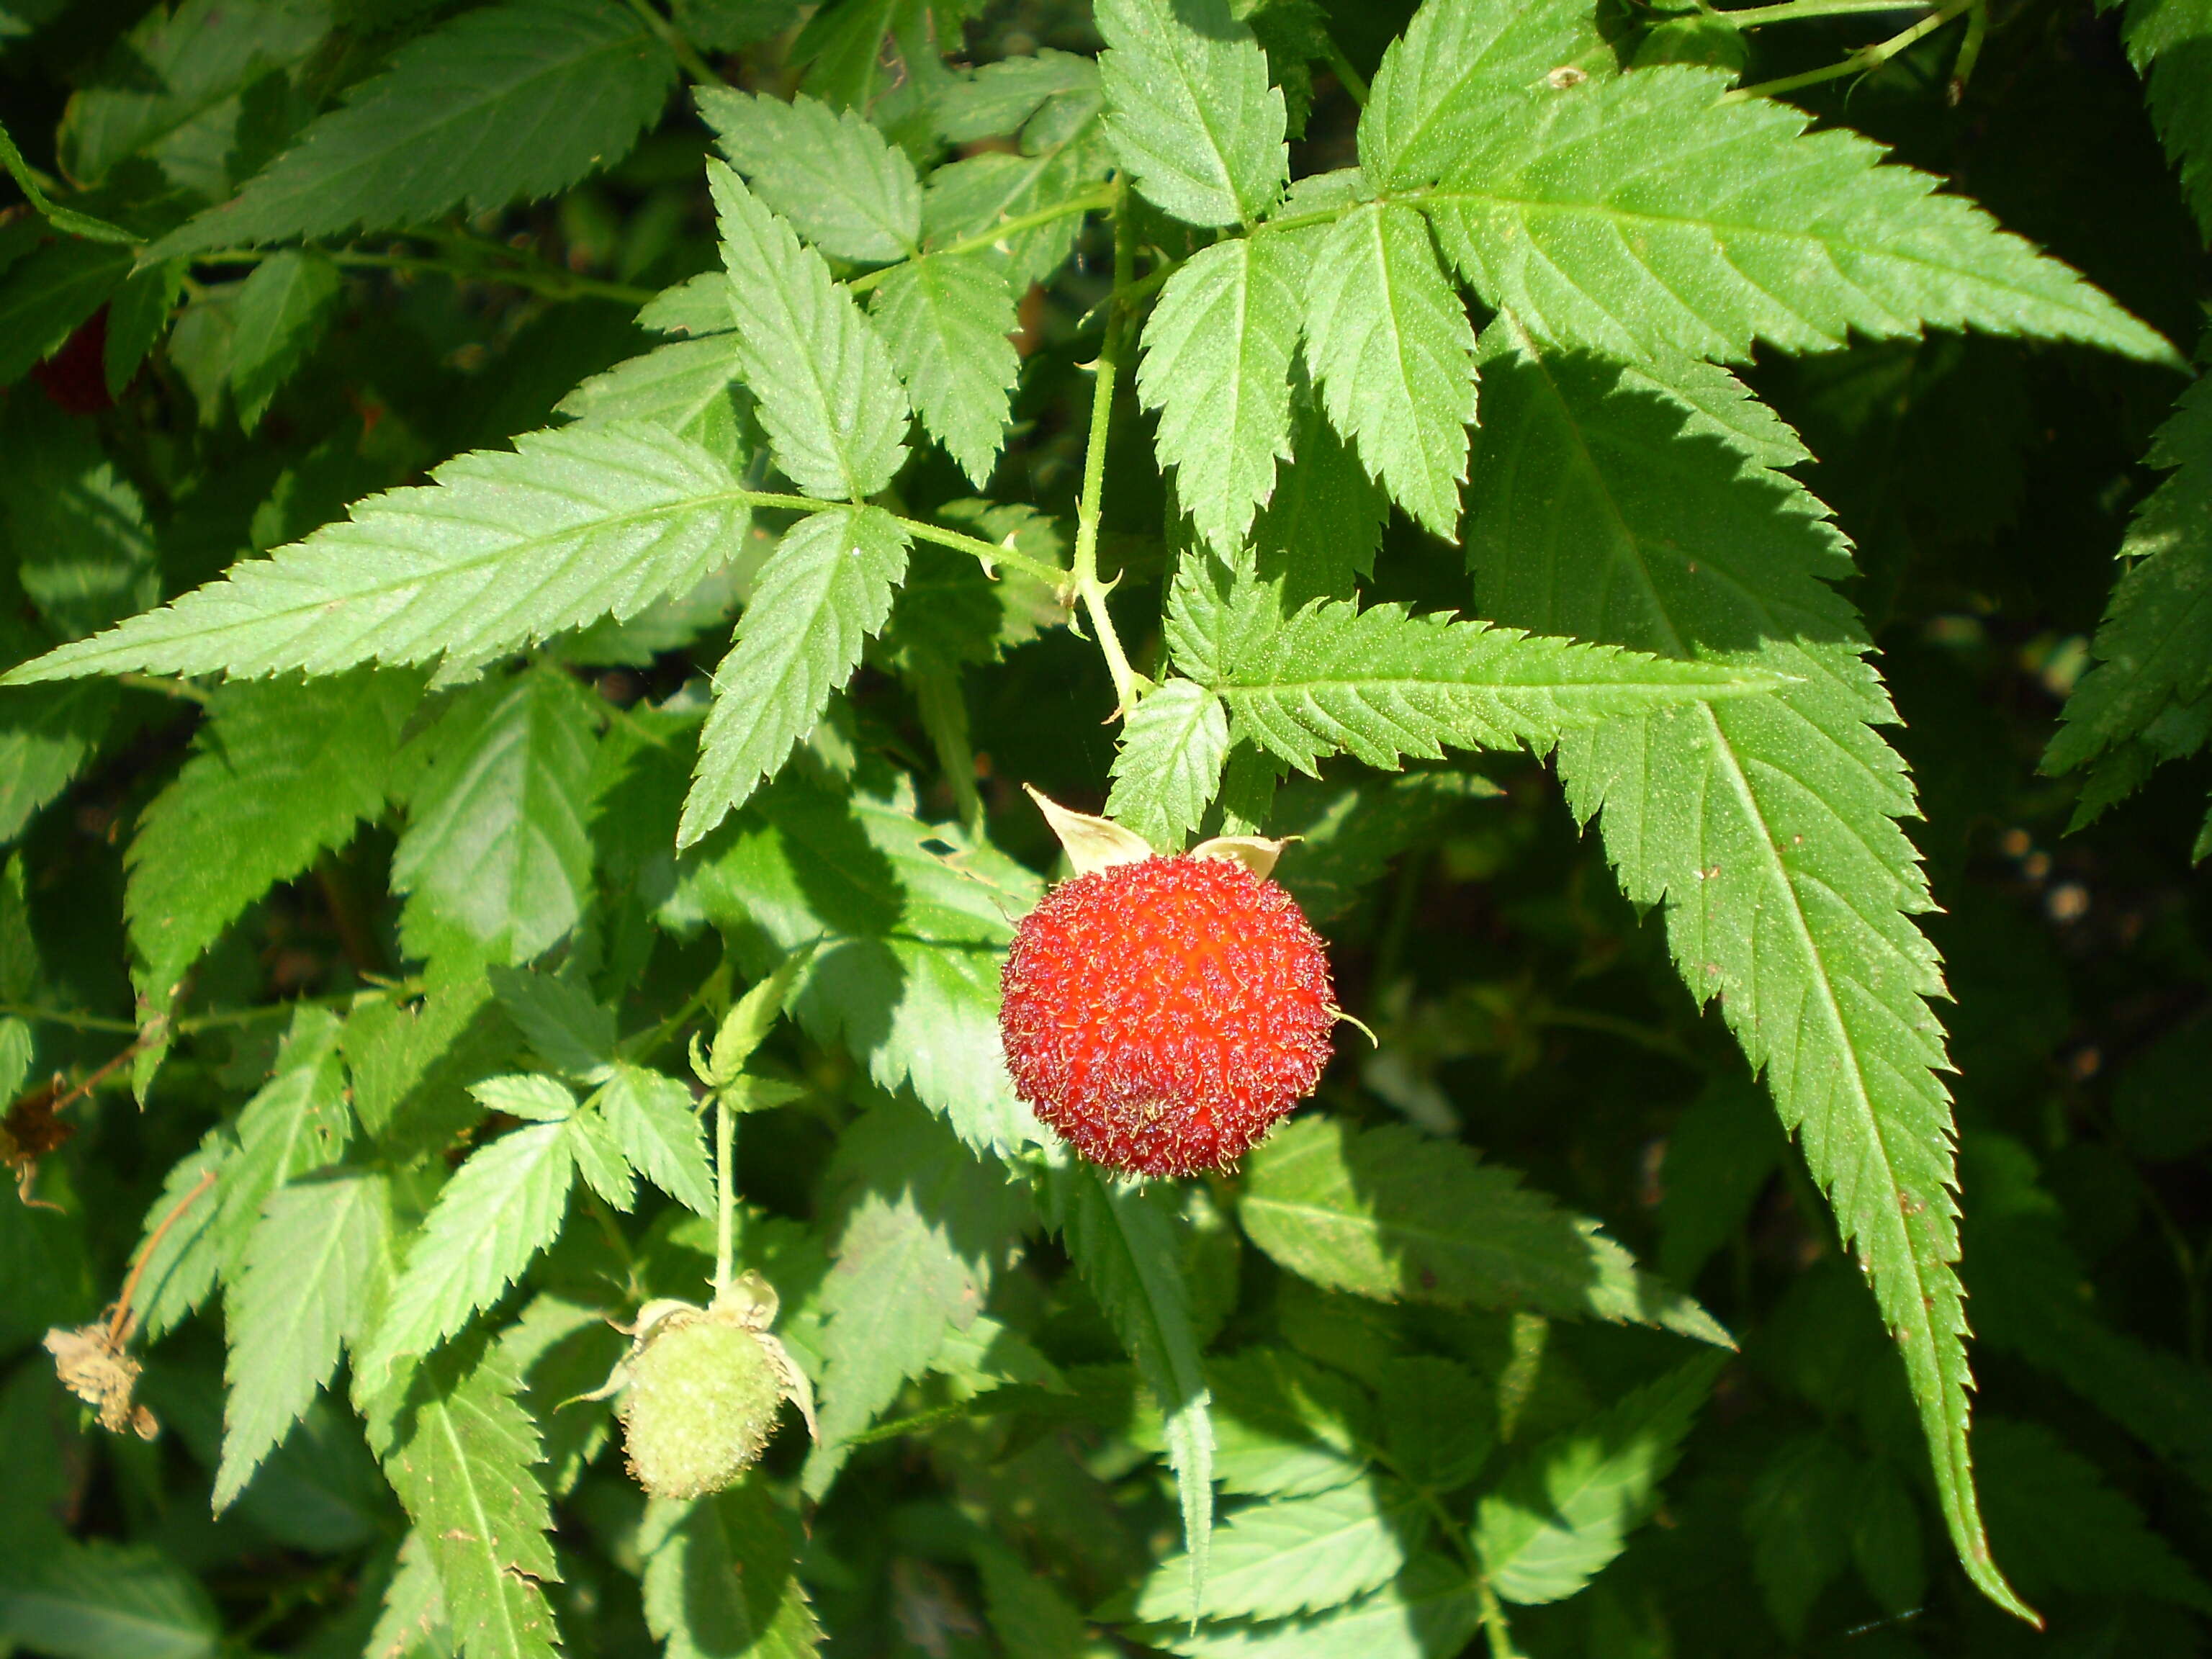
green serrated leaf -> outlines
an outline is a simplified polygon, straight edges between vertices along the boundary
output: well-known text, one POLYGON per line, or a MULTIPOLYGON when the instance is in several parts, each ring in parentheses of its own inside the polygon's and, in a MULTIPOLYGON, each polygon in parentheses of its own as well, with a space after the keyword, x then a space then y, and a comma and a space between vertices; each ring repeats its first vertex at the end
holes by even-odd
POLYGON ((947 142, 959 145, 1016 131, 1048 100, 1067 93, 1096 90, 1098 72, 1094 60, 1047 47, 1030 56, 1016 57, 981 65, 945 83, 932 93, 931 106, 939 133, 947 142))
POLYGON ((760 793, 720 838, 707 843, 689 878, 688 892, 707 917, 728 931, 748 973, 765 974, 797 947, 820 939, 793 1004, 801 1024, 817 1041, 841 1042, 865 1063, 872 1079, 885 1091, 905 1086, 949 1121, 969 1146, 1004 1154, 1042 1138, 1032 1112, 1016 1097, 1006 1073, 998 1026, 1000 972, 1012 921, 1034 906, 1042 885, 1030 871, 951 825, 932 825, 915 817, 904 802, 834 795, 787 778, 760 793))
POLYGON ((703 1132, 690 1090, 674 1078, 625 1063, 619 1064, 593 1100, 629 1163, 647 1179, 700 1215, 711 1215, 714 1209, 714 1183, 703 1132))
POLYGON ((538 1073, 519 1073, 487 1078, 469 1085, 469 1093, 488 1111, 504 1114, 534 1123, 565 1123, 577 1113, 579 1103, 574 1093, 559 1080, 538 1073))
POLYGON ((440 1656, 452 1651, 453 1644, 436 1568, 420 1530, 411 1528, 401 1543, 392 1577, 385 1587, 378 1615, 363 1651, 362 1659, 409 1659, 420 1650, 440 1656))
POLYGON ((585 428, 641 421, 658 426, 718 457, 734 470, 743 459, 740 416, 733 390, 741 368, 736 337, 727 310, 727 283, 717 273, 713 279, 713 300, 720 313, 720 331, 701 338, 675 341, 618 364, 579 384, 556 408, 585 428))
POLYGON ((1930 907, 1924 873, 1896 820, 1914 808, 1902 763, 1873 728, 1894 719, 1856 616, 1824 580, 1850 574, 1850 558, 1819 503, 1652 373, 1535 355, 1498 329, 1485 369, 1493 400, 1485 480, 1471 515, 1469 548, 1483 609, 1501 620, 1663 652, 1764 665, 1796 679, 1773 694, 1609 726, 1562 741, 1558 765, 1577 815, 1596 816, 1625 890, 1636 903, 1666 902, 1670 949, 1694 996, 1715 996, 1832 1202, 1842 1237, 1856 1247, 1918 1401, 1953 1540, 1972 1577, 2000 1605, 2021 1611, 1990 1559, 1977 1515, 1967 1447, 1966 1316, 1953 1264, 1959 1255, 1949 1103, 1934 1072, 1947 1064, 1941 1028, 1927 1000, 1942 991, 1935 951, 1910 918, 1930 907))
POLYGON ((1808 1613, 1823 1589, 1845 1570, 1849 1547, 1847 1530, 1859 1460, 1837 1437, 1815 1431, 1793 1438, 1777 1449, 1753 1484, 1741 1516, 1754 1577, 1773 1620, 1793 1645, 1803 1644, 1808 1613))
POLYGON ((2079 341, 2179 367, 2172 345, 2061 264, 2040 255, 1963 198, 1936 193, 1936 177, 1882 161, 1881 148, 1844 129, 1806 136, 1807 112, 1765 99, 1725 102, 1729 74, 1667 66, 1618 76, 1587 76, 1510 112, 1456 157, 1425 206, 1447 254, 1479 293, 1540 340, 1638 359, 1672 352, 1741 362, 1760 339, 1792 352, 1839 348, 1849 333, 1886 338, 1939 326, 2079 341))
POLYGON ((117 705, 116 688, 103 681, 71 685, 0 690, 0 844, 14 841, 40 811, 60 795, 87 764, 111 724, 117 705))
POLYGON ((1368 471, 1420 525, 1449 539, 1454 538, 1468 465, 1468 432, 1476 411, 1475 338, 1463 305, 1437 263, 1426 224, 1415 210, 1396 203, 1372 203, 1351 211, 1316 240, 1305 294, 1306 359, 1331 422, 1357 449, 1368 471))
POLYGON ((2212 1588, 2150 1525, 2136 1505, 2108 1484, 2096 1466, 2042 1425, 1993 1417, 1984 1425, 1979 1437, 1991 1532, 2031 1592, 2154 1597, 2204 1613, 2212 1612, 2212 1588))
POLYGON ((1161 1407, 1167 1460, 1176 1477, 1184 1533, 1187 1596, 1178 1612, 1194 1620, 1206 1601, 1213 1521, 1213 1436, 1208 1391, 1166 1188, 1146 1189, 1114 1182, 1086 1164, 1069 1164, 1052 1171, 1048 1181, 1055 1224, 1072 1260, 1161 1407))
POLYGON ((1378 189, 1400 190, 1432 183, 1495 127, 1539 102, 1548 71, 1589 57, 1601 45, 1590 11, 1582 6, 1508 0, 1428 0, 1384 55, 1358 126, 1361 169, 1378 189))
POLYGON ((1024 1190, 1009 1185, 1003 1168, 982 1162, 929 1115, 896 1102, 878 1107, 842 1133, 837 1159, 845 1179, 862 1186, 838 1232, 834 1266, 817 1295, 824 1319, 821 1345, 825 1364, 819 1391, 823 1442, 808 1461, 802 1485, 811 1497, 826 1492, 849 1452, 847 1443, 890 1405, 906 1380, 928 1370, 951 1332, 972 1322, 988 1294, 993 1275, 1029 1205, 1024 1190))
POLYGON ((793 746, 819 722, 832 696, 858 667, 866 639, 882 630, 906 568, 907 537, 896 521, 878 508, 860 507, 815 513, 786 532, 763 568, 731 647, 714 675, 715 700, 702 736, 698 763, 677 836, 680 848, 698 842, 781 769, 793 746))
POLYGON ((1285 112, 1281 92, 1269 84, 1267 60, 1247 25, 1234 19, 1227 0, 1099 0, 1096 23, 1109 49, 1098 60, 1107 107, 1106 131, 1123 166, 1145 197, 1178 218, 1199 226, 1250 225, 1273 204, 1286 180, 1285 112))
POLYGON ((237 137, 241 92, 271 70, 294 67, 326 37, 332 20, 328 6, 289 0, 182 0, 179 5, 151 9, 96 63, 64 112, 56 136, 56 155, 67 177, 88 185, 100 182, 130 156, 149 155, 171 180, 207 196, 227 194, 229 180, 226 162, 237 137))
POLYGON ((1496 1437, 1497 1388, 1455 1361, 1433 1355, 1393 1357, 1383 1361, 1378 1390, 1378 1413, 1383 1424, 1393 1467, 1407 1480, 1433 1493, 1451 1492, 1472 1481, 1488 1459, 1496 1437))
POLYGON ((549 672, 535 671, 471 689, 422 736, 426 768, 409 801, 409 824, 393 853, 393 889, 409 896, 402 933, 414 939, 441 924, 459 929, 489 951, 517 963, 537 956, 574 926, 590 895, 592 848, 586 824, 594 738, 592 712, 572 688, 549 672))
POLYGON ((814 945, 811 943, 793 950, 733 1003, 717 1027, 702 1079, 716 1088, 726 1088, 738 1080, 746 1065, 786 1012, 793 987, 812 957, 814 945))
POLYGON ((678 71, 674 58, 631 9, 611 0, 507 0, 461 15, 400 48, 384 73, 353 89, 344 106, 322 116, 234 198, 198 215, 147 251, 149 261, 233 246, 423 223, 460 206, 475 214, 554 193, 625 155, 663 105, 678 71))
POLYGON ((604 1083, 612 1075, 616 1043, 616 1018, 612 1011, 599 1002, 585 986, 546 974, 495 965, 488 971, 493 992, 538 1057, 562 1074, 586 1083, 604 1083))
POLYGON ((145 1216, 134 1261, 139 1263, 140 1285, 134 1304, 146 1342, 159 1340, 202 1304, 215 1287, 222 1261, 221 1231, 216 1224, 222 1200, 215 1194, 237 1151, 235 1140, 223 1129, 215 1129, 172 1168, 145 1216), (155 1233, 167 1223, 157 1243, 155 1233))
POLYGON ((225 1304, 228 1350, 222 1451, 212 1500, 218 1513, 229 1505, 334 1374, 343 1346, 358 1343, 371 1312, 382 1301, 391 1212, 386 1176, 366 1171, 349 1170, 288 1184, 271 1195, 248 1238, 242 1273, 225 1304))
POLYGON ((1350 599, 1358 578, 1370 574, 1390 507, 1389 496, 1369 476, 1352 446, 1339 436, 1308 386, 1302 363, 1293 372, 1300 391, 1292 398, 1291 464, 1278 471, 1273 495, 1251 522, 1249 535, 1261 578, 1283 585, 1283 606, 1291 613, 1314 598, 1350 599))
POLYGON ((1407 1299, 1453 1306, 1534 1309, 1549 1314, 1652 1324, 1726 1347, 1727 1334, 1697 1304, 1639 1271, 1627 1251, 1601 1232, 1597 1223, 1563 1210, 1507 1170, 1480 1163, 1470 1150, 1395 1125, 1360 1131, 1337 1119, 1308 1114, 1285 1124, 1251 1153, 1238 1216, 1249 1237, 1282 1266, 1321 1285, 1386 1300, 1407 1299))
POLYGON ((1510 1601, 1547 1603, 1573 1595, 1620 1553, 1628 1533, 1644 1522, 1656 1504, 1657 1485, 1671 1469, 1724 1357, 1712 1354, 1694 1359, 1622 1400, 1588 1423, 1529 1449, 1480 1501, 1473 1540, 1496 1593, 1510 1601))
POLYGON ((0 476, 0 509, 4 509, 5 545, 14 556, 15 579, 46 627, 60 638, 75 640, 154 601, 159 592, 155 538, 140 491, 103 451, 89 423, 39 411, 21 398, 14 400, 0 428, 12 465, 0 476))
POLYGON ((109 243, 72 239, 56 241, 7 266, 0 277, 0 386, 12 385, 29 369, 59 349, 82 323, 119 289, 131 270, 131 251, 109 243))
POLYGON ((514 453, 475 451, 435 470, 434 486, 393 490, 356 504, 349 521, 332 524, 266 559, 241 562, 228 576, 91 640, 63 647, 4 677, 4 684, 136 669, 161 673, 264 676, 291 668, 325 675, 368 661, 477 663, 604 616, 630 617, 662 595, 688 589, 737 551, 748 514, 728 468, 702 449, 651 425, 627 424, 525 434, 514 453))
POLYGON ((1202 251, 1174 271, 1146 322, 1136 386, 1141 404, 1161 412, 1155 447, 1162 468, 1175 468, 1176 498, 1206 543, 1226 553, 1243 542, 1256 508, 1267 503, 1275 488, 1277 463, 1291 459, 1291 369, 1299 342, 1301 294, 1309 278, 1304 240, 1280 237, 1230 239, 1202 251))
POLYGON ((422 693, 418 675, 363 671, 323 681, 234 684, 213 693, 191 758, 173 782, 149 804, 126 854, 125 918, 140 964, 139 988, 155 1013, 167 1011, 182 975, 247 907, 274 884, 306 872, 323 852, 344 845, 359 823, 378 818, 403 728, 422 693))
POLYGON ((435 1568, 448 1620, 468 1659, 555 1659, 559 1634, 543 1586, 561 1577, 550 1539, 550 1510, 533 1467, 542 1459, 538 1426, 515 1398, 521 1383, 501 1349, 470 1344, 441 1356, 419 1370, 399 1414, 379 1438, 384 1467, 435 1568))
POLYGON ((806 1595, 795 1573, 797 1548, 791 1525, 758 1481, 750 1481, 730 1491, 684 1504, 657 1501, 649 1506, 640 1535, 640 1552, 646 1559, 641 1587, 646 1620, 653 1634, 665 1644, 665 1659, 811 1659, 821 1638, 806 1595))
POLYGON ((219 1651, 222 1628, 220 1616, 198 1578, 156 1548, 64 1540, 52 1553, 9 1563, 0 1573, 0 1638, 66 1659, 209 1659, 219 1651))
POLYGON ((1171 590, 1165 632, 1176 664, 1227 708, 1232 737, 1255 743, 1310 775, 1322 757, 1341 749, 1375 766, 1398 768, 1407 756, 1440 759, 1446 747, 1548 749, 1563 733, 1647 711, 1766 691, 1778 682, 1757 672, 1675 662, 1452 618, 1448 613, 1411 614, 1403 605, 1317 602, 1285 618, 1275 588, 1212 560, 1186 559, 1171 590))
MULTIPOLYGON (((1249 1506, 1233 1514, 1214 1534, 1199 1617, 1275 1619, 1331 1608, 1379 1588, 1397 1575, 1422 1540, 1427 1518, 1415 1493, 1402 1484, 1381 1478, 1344 1484, 1321 1492, 1249 1506)), ((1191 1562, 1177 1555, 1156 1566, 1138 1593, 1133 1615, 1138 1620, 1166 1622, 1188 1615, 1191 1562)))
POLYGON ((1000 265, 983 255, 933 254, 898 265, 886 273, 872 301, 871 316, 925 426, 979 489, 986 488, 1006 436, 1012 389, 1020 373, 1020 360, 1009 337, 1018 325, 1016 295, 1000 265))
MULTIPOLYGON (((1113 153, 1105 139, 1096 93, 1054 100, 1036 119, 1040 123, 1061 102, 1075 105, 1081 118, 1047 142, 1018 154, 988 152, 945 165, 933 171, 925 190, 923 205, 926 240, 934 247, 977 236, 1007 221, 1042 214, 1064 203, 1080 202, 1095 208, 1106 205, 1095 187, 1113 167, 1113 153)), ((1083 214, 1071 211, 1002 236, 993 246, 1002 252, 1010 284, 1018 291, 1049 276, 1066 262, 1081 226, 1083 214)))
POLYGON ((214 1237, 222 1279, 228 1288, 239 1289, 251 1239, 269 1198, 289 1182, 334 1163, 344 1154, 354 1125, 337 1046, 341 1025, 325 1008, 297 1007, 270 1080, 245 1106, 235 1122, 238 1152, 222 1164, 219 1181, 210 1199, 215 1206, 214 1237))
POLYGON ((296 371, 319 342, 340 296, 341 280, 337 267, 325 256, 314 251, 288 251, 276 254, 256 267, 240 286, 233 307, 239 334, 229 363, 233 395, 241 425, 251 434, 284 382, 296 371))
POLYGON ((1254 1625, 1230 1622, 1152 1628, 1142 1632, 1146 1644, 1190 1659, 1438 1659, 1463 1653, 1481 1624, 1482 1601, 1466 1569, 1439 1555, 1419 1557, 1395 1581, 1381 1590, 1315 1618, 1254 1625))
MULTIPOLYGON (((2077 769, 2138 738, 2155 757, 2166 758, 2195 747, 2197 720, 2176 717, 2212 690, 2212 536, 2206 525, 2212 510, 2212 392, 2202 381, 2185 392, 2154 440, 2147 464, 2174 470, 2138 508, 2119 552, 2133 562, 2124 568, 2091 648, 2098 662, 2076 683, 2042 764, 2045 772, 2077 769)), ((2097 799, 2091 796, 2075 813, 2075 829, 2096 815, 2097 799)))
POLYGON ((854 109, 839 110, 803 94, 790 102, 709 86, 696 93, 699 112, 717 136, 719 148, 770 210, 788 222, 806 240, 833 257, 878 264, 902 259, 917 250, 921 222, 920 183, 912 162, 854 109))
POLYGON ((708 171, 720 228, 722 257, 730 278, 744 380, 754 395, 778 465, 801 491, 823 499, 860 501, 886 486, 905 459, 909 409, 884 348, 848 291, 833 283, 826 264, 725 165, 710 161, 708 171))
POLYGON ((2208 98, 2203 70, 2207 52, 2212 52, 2212 16, 2199 0, 2129 0, 2124 34, 2130 59, 2147 81, 2148 108, 2167 152, 2176 161, 2183 186, 2201 229, 2212 228, 2212 98, 2208 98))
POLYGON ((390 1307, 369 1340, 358 1386, 374 1390, 404 1357, 429 1353, 463 1328, 475 1313, 496 1301, 560 1231, 575 1172, 574 1140, 565 1122, 536 1122, 501 1135, 475 1152, 449 1180, 407 1249, 405 1267, 392 1291, 390 1307))
POLYGON ((1230 745, 1228 715, 1218 694, 1186 679, 1169 679, 1146 695, 1129 715, 1112 766, 1113 787, 1107 807, 1109 816, 1144 836, 1163 853, 1180 853, 1188 833, 1198 826, 1218 789, 1230 745))
POLYGON ((1747 1223, 1754 1203, 1788 1151, 1758 1085, 1737 1078, 1717 1078, 1678 1120, 1668 1137, 1661 1175, 1659 1268, 1672 1283, 1691 1286, 1705 1263, 1747 1223))

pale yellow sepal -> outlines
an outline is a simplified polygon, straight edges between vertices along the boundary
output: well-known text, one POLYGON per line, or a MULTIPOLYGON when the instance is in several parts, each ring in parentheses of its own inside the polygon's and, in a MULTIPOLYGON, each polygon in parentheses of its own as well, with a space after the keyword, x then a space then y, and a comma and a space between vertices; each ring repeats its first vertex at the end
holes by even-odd
POLYGON ((1063 807, 1026 783, 1024 788, 1041 811, 1061 843, 1076 874, 1086 874, 1154 856, 1154 850, 1143 837, 1103 817, 1084 814, 1063 807))
POLYGON ((1268 878, 1289 841, 1256 836, 1222 836, 1212 838, 1191 848, 1188 856, 1197 859, 1210 859, 1241 863, 1258 878, 1268 878))

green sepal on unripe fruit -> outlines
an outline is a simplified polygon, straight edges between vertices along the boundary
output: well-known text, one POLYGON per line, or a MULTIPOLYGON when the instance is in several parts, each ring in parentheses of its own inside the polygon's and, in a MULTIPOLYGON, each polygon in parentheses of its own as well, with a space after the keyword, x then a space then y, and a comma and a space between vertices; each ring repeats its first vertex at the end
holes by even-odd
POLYGON ((641 1314, 631 1352, 617 1368, 604 1393, 620 1391, 616 1411, 623 1425, 629 1468, 641 1487, 651 1496, 686 1500, 732 1486, 759 1459, 786 1399, 799 1406, 811 1433, 817 1432, 810 1384, 781 1343, 767 1330, 776 1313, 776 1294, 756 1274, 747 1273, 723 1291, 708 1309, 669 1300, 650 1304, 641 1314))

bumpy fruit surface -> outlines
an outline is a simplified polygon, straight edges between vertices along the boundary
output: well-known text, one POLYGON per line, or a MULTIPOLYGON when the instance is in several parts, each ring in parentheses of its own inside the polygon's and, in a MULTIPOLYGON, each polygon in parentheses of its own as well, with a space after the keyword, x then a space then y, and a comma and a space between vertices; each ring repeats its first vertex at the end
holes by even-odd
POLYGON ((1335 1013, 1327 952, 1285 890, 1230 859, 1152 857, 1077 876, 1055 887, 1018 927, 1003 975, 1002 1036, 1009 1070, 1020 1097, 1085 1157, 1114 1170, 1153 1176, 1184 1175, 1233 1163, 1316 1086, 1330 1054, 1335 1013))
POLYGON ((629 1363, 628 1383, 618 1405, 631 1472, 647 1492, 661 1498, 690 1498, 728 1487, 759 1458, 775 1422, 785 1389, 778 1369, 757 1335, 740 1324, 706 1312, 685 1311, 662 1320, 629 1363))

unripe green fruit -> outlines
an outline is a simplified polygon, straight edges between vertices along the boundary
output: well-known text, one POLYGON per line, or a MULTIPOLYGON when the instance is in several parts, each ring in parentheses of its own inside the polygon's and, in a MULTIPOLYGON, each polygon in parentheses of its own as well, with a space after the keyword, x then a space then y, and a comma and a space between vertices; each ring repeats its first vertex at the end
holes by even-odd
POLYGON ((726 1488, 758 1459, 774 1426, 786 1391, 782 1373, 757 1334, 735 1322, 708 1313, 674 1314, 659 1322, 629 1364, 628 1383, 618 1407, 632 1474, 650 1495, 687 1499, 726 1488))

